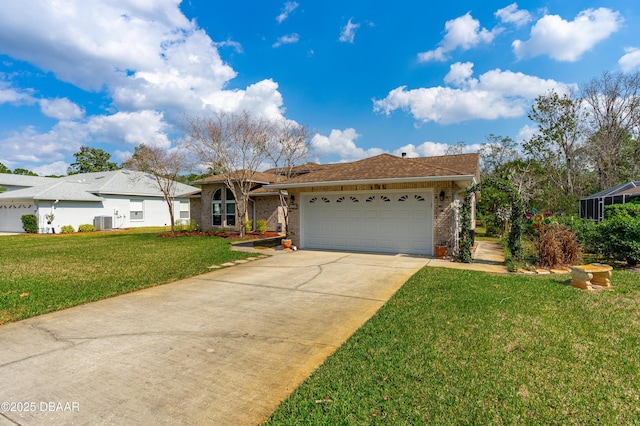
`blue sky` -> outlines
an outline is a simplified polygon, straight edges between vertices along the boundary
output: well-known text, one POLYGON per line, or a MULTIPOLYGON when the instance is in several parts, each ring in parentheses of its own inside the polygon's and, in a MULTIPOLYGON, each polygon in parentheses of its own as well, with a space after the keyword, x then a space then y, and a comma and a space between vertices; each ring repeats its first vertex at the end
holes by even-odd
POLYGON ((526 115, 535 97, 551 89, 562 91, 574 89, 607 71, 633 72, 640 69, 640 6, 634 0, 616 1, 429 2, 398 0, 391 2, 351 1, 244 1, 224 2, 200 0, 72 0, 46 1, 29 0, 5 4, 0 19, 0 162, 11 168, 27 168, 41 174, 64 174, 81 144, 105 149, 115 161, 124 161, 138 143, 171 148, 180 140, 183 116, 217 111, 247 111, 274 119, 286 118, 310 127, 317 162, 351 161, 385 152, 414 156, 441 155, 450 143, 465 142, 467 151, 476 151, 490 133, 521 141, 530 137, 534 129, 526 115))

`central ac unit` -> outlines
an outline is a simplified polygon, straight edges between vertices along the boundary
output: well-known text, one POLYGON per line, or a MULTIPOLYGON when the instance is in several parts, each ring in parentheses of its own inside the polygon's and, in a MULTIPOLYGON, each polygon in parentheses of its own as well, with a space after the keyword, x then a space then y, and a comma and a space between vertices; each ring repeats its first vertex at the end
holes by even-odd
POLYGON ((113 226, 113 220, 111 216, 96 216, 94 219, 94 225, 95 229, 101 231, 108 230, 112 230, 113 226))

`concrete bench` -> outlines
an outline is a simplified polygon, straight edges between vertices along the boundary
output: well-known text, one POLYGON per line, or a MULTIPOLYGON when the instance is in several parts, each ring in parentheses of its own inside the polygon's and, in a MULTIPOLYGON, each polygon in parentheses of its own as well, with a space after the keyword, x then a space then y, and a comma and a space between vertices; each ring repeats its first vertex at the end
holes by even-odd
POLYGON ((589 290, 593 289, 592 284, 608 288, 610 287, 610 278, 612 274, 611 272, 613 268, 608 265, 594 263, 596 264, 592 264, 575 266, 571 268, 571 274, 572 280, 571 285, 578 288, 589 290))

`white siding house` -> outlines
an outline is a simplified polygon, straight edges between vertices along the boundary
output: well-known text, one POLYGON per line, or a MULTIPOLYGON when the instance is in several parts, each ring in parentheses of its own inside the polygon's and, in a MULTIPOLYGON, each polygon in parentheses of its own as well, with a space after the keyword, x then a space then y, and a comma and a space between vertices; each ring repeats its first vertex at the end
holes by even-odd
MULTIPOLYGON (((35 214, 38 219, 40 233, 48 233, 54 231, 59 234, 61 226, 70 225, 77 229, 80 224, 95 224, 98 228, 111 229, 128 228, 148 226, 170 226, 170 217, 167 204, 153 177, 144 173, 125 170, 80 174, 59 178, 40 178, 28 177, 22 182, 17 175, 0 174, 0 185, 9 190, 0 194, 0 232, 23 232, 21 216, 25 214, 35 214), (50 214, 54 215, 54 221, 49 223, 46 216, 50 214)), ((189 206, 189 194, 200 192, 198 188, 176 182, 174 194, 174 216, 176 220, 188 221, 190 217, 189 206)))

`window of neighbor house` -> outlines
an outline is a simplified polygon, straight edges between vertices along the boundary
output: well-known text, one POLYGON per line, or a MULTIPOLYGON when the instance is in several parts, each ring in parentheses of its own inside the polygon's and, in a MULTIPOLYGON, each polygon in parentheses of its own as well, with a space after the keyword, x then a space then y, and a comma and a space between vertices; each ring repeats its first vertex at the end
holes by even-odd
POLYGON ((142 199, 130 199, 130 212, 129 214, 130 220, 144 220, 144 212, 143 208, 144 204, 142 199))
POLYGON ((190 217, 190 205, 189 201, 181 201, 180 204, 180 210, 179 215, 180 219, 189 219, 190 217))

